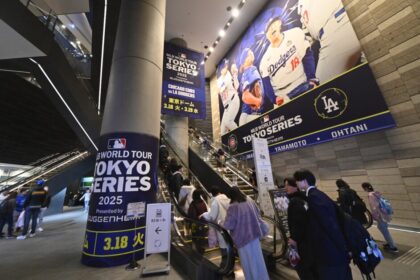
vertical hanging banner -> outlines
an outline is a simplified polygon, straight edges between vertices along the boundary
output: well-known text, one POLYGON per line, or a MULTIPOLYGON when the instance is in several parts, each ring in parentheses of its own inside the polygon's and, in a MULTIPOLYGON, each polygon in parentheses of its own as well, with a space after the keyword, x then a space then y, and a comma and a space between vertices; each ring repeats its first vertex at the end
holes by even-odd
POLYGON ((82 263, 90 266, 105 267, 126 264, 132 259, 134 253, 137 260, 143 257, 145 240, 145 212, 147 204, 155 202, 157 183, 157 171, 158 139, 152 136, 135 133, 114 133, 101 136, 99 150, 97 154, 91 200, 85 237, 83 248, 82 263))
POLYGON ((201 63, 204 61, 204 55, 200 53, 165 42, 164 55, 163 79, 162 92, 162 113, 167 114, 181 116, 196 119, 206 119, 205 89, 205 81, 204 64, 201 63))
POLYGON ((264 213, 264 215, 274 218, 274 211, 270 200, 269 191, 275 188, 274 183, 270 158, 267 140, 262 138, 257 138, 253 137, 252 142, 254 159, 254 163, 256 172, 258 191, 258 196, 260 208, 264 213))

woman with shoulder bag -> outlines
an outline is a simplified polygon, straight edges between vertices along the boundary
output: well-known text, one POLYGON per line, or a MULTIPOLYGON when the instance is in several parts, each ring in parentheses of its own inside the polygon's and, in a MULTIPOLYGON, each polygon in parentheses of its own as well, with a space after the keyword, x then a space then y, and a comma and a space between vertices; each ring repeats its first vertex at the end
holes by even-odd
POLYGON ((260 216, 259 210, 254 201, 246 197, 246 195, 241 192, 238 187, 232 187, 229 193, 229 197, 231 200, 227 213, 226 219, 223 226, 230 231, 233 241, 238 249, 241 264, 246 280, 268 280, 269 278, 266 266, 264 260, 260 244, 260 239, 268 233, 268 225, 263 222, 260 216))

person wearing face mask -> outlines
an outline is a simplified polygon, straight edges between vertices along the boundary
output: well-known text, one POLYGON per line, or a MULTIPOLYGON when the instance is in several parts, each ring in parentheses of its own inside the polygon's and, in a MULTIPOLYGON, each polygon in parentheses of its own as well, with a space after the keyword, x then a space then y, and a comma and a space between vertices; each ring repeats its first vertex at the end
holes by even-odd
POLYGON ((296 184, 296 181, 292 178, 284 178, 284 187, 289 199, 289 204, 287 209, 287 213, 290 236, 288 244, 299 252, 300 260, 296 267, 296 270, 301 280, 308 280, 319 279, 317 273, 313 256, 313 252, 312 245, 310 241, 310 230, 308 224, 309 215, 308 214, 308 204, 304 194, 300 192, 296 184))

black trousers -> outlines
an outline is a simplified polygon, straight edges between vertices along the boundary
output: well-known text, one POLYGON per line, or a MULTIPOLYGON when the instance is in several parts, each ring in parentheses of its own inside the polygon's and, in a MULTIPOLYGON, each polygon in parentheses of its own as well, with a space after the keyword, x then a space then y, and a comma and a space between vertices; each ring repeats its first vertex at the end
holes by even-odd
POLYGON ((334 266, 320 266, 318 267, 318 271, 319 279, 322 280, 353 280, 351 270, 348 264, 344 264, 346 265, 334 266))
POLYGON ((5 224, 8 224, 8 236, 12 236, 13 230, 13 211, 12 213, 8 213, 0 214, 0 233, 3 233, 3 229, 5 224))

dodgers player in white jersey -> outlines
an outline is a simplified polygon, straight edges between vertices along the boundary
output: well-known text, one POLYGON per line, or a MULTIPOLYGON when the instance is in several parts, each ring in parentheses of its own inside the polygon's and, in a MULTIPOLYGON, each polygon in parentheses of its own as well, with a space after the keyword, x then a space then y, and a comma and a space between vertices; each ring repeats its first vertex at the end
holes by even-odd
POLYGON ((218 80, 219 94, 221 98, 224 109, 221 124, 221 135, 225 134, 230 131, 237 128, 237 124, 235 122, 235 118, 239 110, 240 104, 240 100, 238 96, 237 91, 234 86, 233 82, 233 78, 231 74, 228 69, 229 61, 225 59, 222 63, 220 73, 221 74, 218 80))
POLYGON ((263 56, 260 63, 260 73, 263 78, 269 77, 271 85, 274 91, 275 99, 270 98, 275 105, 282 105, 317 85, 318 81, 315 75, 315 62, 309 41, 306 40, 303 30, 299 28, 294 28, 281 32, 282 22, 280 16, 269 20, 265 30, 265 34, 270 44, 263 56))
POLYGON ((361 48, 360 43, 354 31, 341 0, 298 0, 298 13, 301 17, 302 22, 309 32, 312 38, 320 42, 320 52, 316 71, 316 75, 321 82, 325 82, 355 66, 361 57, 361 48))

